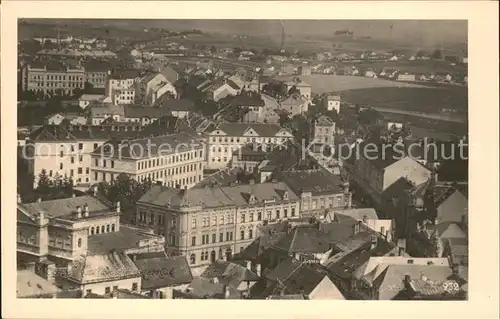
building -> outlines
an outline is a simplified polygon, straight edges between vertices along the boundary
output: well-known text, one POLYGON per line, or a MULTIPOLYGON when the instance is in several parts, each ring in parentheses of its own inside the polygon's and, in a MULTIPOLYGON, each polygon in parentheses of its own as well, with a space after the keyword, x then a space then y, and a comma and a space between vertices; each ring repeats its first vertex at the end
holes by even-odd
POLYGON ((160 72, 167 80, 169 82, 173 84, 180 78, 179 74, 172 66, 168 65, 164 67, 160 72))
POLYGON ((238 123, 220 123, 214 129, 207 133, 207 168, 213 169, 225 167, 231 159, 233 153, 244 145, 251 143, 256 143, 262 145, 283 144, 293 139, 293 135, 287 130, 276 124, 238 123))
POLYGON ((308 110, 309 106, 309 100, 298 94, 292 94, 292 95, 284 99, 283 101, 279 102, 280 106, 280 110, 287 111, 288 115, 290 118, 296 115, 301 115, 305 114, 308 110))
POLYGON ((97 59, 93 59, 83 65, 85 70, 85 82, 90 84, 92 88, 100 89, 104 89, 106 86, 106 81, 109 73, 112 69, 112 65, 109 62, 97 59))
POLYGON ((45 94, 57 94, 55 93, 73 94, 75 89, 83 90, 85 81, 85 71, 83 67, 76 65, 72 65, 65 63, 51 60, 51 61, 45 63, 40 61, 36 61, 23 67, 22 70, 22 87, 24 91, 41 92, 45 94))
POLYGON ((188 99, 172 99, 166 95, 162 95, 156 102, 153 107, 163 110, 167 114, 183 119, 188 118, 190 114, 196 111, 196 107, 193 101, 188 99))
POLYGON ((93 103, 102 103, 105 98, 105 96, 101 94, 83 94, 78 100, 78 101, 80 108, 85 109, 90 105, 93 103))
POLYGON ((326 97, 325 101, 326 107, 328 111, 331 111, 335 109, 338 115, 340 112, 340 106, 341 100, 340 96, 334 95, 330 95, 326 97))
POLYGON ((249 263, 243 263, 221 260, 217 260, 208 266, 199 277, 208 279, 215 283, 219 283, 239 293, 241 297, 248 296, 248 292, 251 288, 259 279, 259 275, 253 270, 251 268, 249 263))
POLYGON ((336 124, 329 116, 322 115, 313 121, 312 120, 311 131, 312 141, 315 143, 324 144, 333 146, 335 142, 336 124))
POLYGON ((202 180, 205 161, 205 145, 194 136, 187 133, 174 134, 135 139, 110 140, 91 153, 91 183, 114 180, 120 174, 126 174, 131 178, 140 182, 150 180, 157 184, 180 188, 191 187, 202 180))
POLYGON ((402 74, 400 72, 397 77, 397 81, 400 81, 413 82, 417 79, 416 78, 415 74, 410 74, 406 73, 402 74))
POLYGON ((306 65, 301 65, 303 66, 300 66, 298 71, 300 75, 306 76, 311 75, 311 67, 306 65))
POLYGON ((364 141, 363 143, 357 145, 355 150, 357 159, 351 173, 356 184, 360 185, 367 194, 377 203, 381 202, 381 194, 389 187, 401 178, 407 179, 411 184, 418 185, 427 182, 431 175, 431 171, 412 158, 396 151, 392 152, 388 145, 371 144, 377 148, 369 150, 365 150, 366 145, 364 141))
POLYGON ((295 78, 291 81, 285 82, 286 90, 286 92, 289 92, 292 87, 294 87, 301 92, 299 94, 308 100, 312 99, 311 98, 311 86, 297 77, 298 78, 295 78))
POLYGON ((80 265, 82 258, 92 258, 91 256, 102 256, 95 258, 120 258, 124 255, 148 251, 163 251, 164 238, 139 229, 120 225, 120 203, 113 204, 97 196, 86 195, 77 197, 24 204, 17 203, 17 253, 19 265, 28 265, 33 262, 40 262, 45 263, 44 270, 52 273, 50 277, 55 275, 56 268, 65 268, 70 271, 75 262, 80 265))
POLYGON ((114 70, 108 75, 105 90, 107 97, 111 99, 111 103, 116 105, 123 104, 133 104, 135 101, 135 80, 139 75, 139 71, 135 70, 119 70, 121 71, 114 70))
POLYGON ((62 121, 66 118, 60 113, 55 113, 57 114, 52 114, 45 117, 44 120, 44 124, 47 125, 58 125, 62 123, 62 121))
POLYGON ((235 169, 236 168, 248 173, 253 173, 260 163, 266 159, 267 155, 267 151, 258 145, 251 144, 247 144, 234 152, 230 163, 231 168, 235 169))
POLYGON ((205 91, 207 95, 207 98, 216 102, 222 99, 227 96, 236 95, 240 92, 241 92, 241 88, 235 83, 227 79, 224 83, 214 84, 205 90, 205 91))
POLYGON ((115 126, 113 131, 113 126, 59 125, 44 125, 33 132, 27 142, 25 147, 27 158, 31 172, 35 176, 34 187, 37 187, 39 174, 44 170, 50 179, 65 176, 72 179, 75 185, 89 185, 91 181, 90 169, 91 159, 90 154, 106 141, 113 137, 118 135, 122 138, 129 136, 135 136, 139 133, 140 127, 132 126, 126 128, 115 126))
POLYGON ((150 73, 136 79, 135 98, 135 103, 140 104, 147 106, 153 106, 158 99, 162 96, 168 92, 172 98, 176 98, 177 94, 176 90, 172 83, 168 81, 166 77, 161 73, 150 73))
POLYGON ((283 183, 263 183, 258 184, 215 187, 207 186, 203 188, 179 189, 155 186, 146 193, 137 203, 136 223, 140 225, 148 225, 167 238, 167 249, 169 253, 180 254, 187 257, 191 266, 209 265, 219 259, 231 260, 234 253, 242 251, 247 245, 251 243, 256 235, 257 226, 266 222, 299 215, 299 202, 297 196, 283 183))
POLYGON ((300 198, 301 208, 301 214, 304 216, 314 216, 319 217, 324 215, 325 210, 350 208, 352 201, 352 195, 349 189, 349 185, 348 181, 344 181, 339 175, 335 175, 323 169, 314 170, 289 172, 284 172, 276 175, 278 180, 282 181, 300 198))

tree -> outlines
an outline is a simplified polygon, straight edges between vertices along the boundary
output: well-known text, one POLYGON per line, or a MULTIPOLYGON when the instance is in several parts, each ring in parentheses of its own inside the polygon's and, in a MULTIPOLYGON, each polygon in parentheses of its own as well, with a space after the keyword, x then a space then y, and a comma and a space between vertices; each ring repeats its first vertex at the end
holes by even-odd
POLYGON ((438 49, 436 50, 432 53, 431 58, 434 59, 438 60, 442 59, 442 55, 441 50, 438 49))
POLYGON ((416 57, 419 58, 426 56, 426 52, 422 50, 420 50, 416 53, 416 57))
POLYGON ((291 87, 288 92, 288 95, 299 94, 300 94, 300 92, 295 85, 291 87))
POLYGON ((218 53, 217 52, 217 48, 215 46, 211 46, 210 51, 212 54, 218 53))
POLYGON ((36 191, 42 195, 45 195, 50 193, 51 185, 50 179, 49 178, 45 169, 44 170, 43 168, 38 177, 38 186, 36 190, 36 191))
POLYGON ((240 54, 242 52, 242 48, 238 47, 236 47, 233 49, 233 53, 236 54, 240 54))

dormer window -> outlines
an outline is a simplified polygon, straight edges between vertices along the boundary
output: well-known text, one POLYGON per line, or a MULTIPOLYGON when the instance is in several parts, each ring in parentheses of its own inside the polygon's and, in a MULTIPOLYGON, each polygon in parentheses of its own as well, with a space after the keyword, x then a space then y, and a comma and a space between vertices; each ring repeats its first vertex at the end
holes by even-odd
POLYGON ((249 203, 251 204, 255 203, 256 199, 254 195, 252 194, 250 194, 249 203))
POLYGON ((286 190, 283 195, 283 200, 288 200, 289 198, 288 192, 286 190))

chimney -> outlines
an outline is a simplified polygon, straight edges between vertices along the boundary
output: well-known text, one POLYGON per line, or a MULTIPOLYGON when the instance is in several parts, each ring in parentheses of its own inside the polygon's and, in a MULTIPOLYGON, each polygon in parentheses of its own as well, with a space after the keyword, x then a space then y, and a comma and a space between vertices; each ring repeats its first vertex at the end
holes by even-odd
POLYGON ((371 238, 371 250, 375 249, 377 247, 378 237, 376 235, 372 235, 371 238))
POLYGON ((79 220, 82 216, 82 210, 80 206, 77 206, 76 209, 76 216, 79 220))
POLYGON ((121 206, 120 201, 117 201, 116 206, 116 211, 119 215, 121 212, 121 206))
POLYGON ((359 233, 361 224, 361 221, 357 221, 353 226, 353 231, 354 235, 358 233, 359 233))
POLYGON ((256 273, 260 278, 261 274, 261 266, 260 264, 256 264, 255 271, 256 273))
POLYGON ((87 203, 85 203, 84 206, 84 217, 89 217, 89 208, 87 203))

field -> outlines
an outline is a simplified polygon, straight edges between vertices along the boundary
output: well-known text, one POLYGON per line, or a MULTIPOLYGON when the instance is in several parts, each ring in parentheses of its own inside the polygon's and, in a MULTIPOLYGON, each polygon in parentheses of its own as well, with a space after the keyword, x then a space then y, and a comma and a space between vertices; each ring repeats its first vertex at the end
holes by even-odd
MULTIPOLYGON (((369 69, 371 69, 378 73, 379 73, 385 68, 398 69, 402 72, 405 72, 419 74, 448 74, 453 75, 458 74, 462 76, 467 73, 467 65, 456 65, 452 66, 449 62, 440 60, 402 60, 400 61, 392 61, 370 62, 355 63, 356 68, 362 73, 369 69)), ((346 62, 345 65, 352 65, 354 64, 346 62)), ((340 67, 345 63, 339 63, 340 67)))
POLYGON ((442 114, 442 108, 455 110, 454 116, 459 116, 466 117, 468 112, 468 98, 467 89, 460 87, 420 88, 402 87, 404 88, 382 87, 374 89, 355 89, 342 92, 341 96, 343 100, 363 106, 369 106, 433 114, 442 114))
MULTIPOLYGON (((314 74, 316 75, 300 76, 301 80, 311 85, 313 94, 322 94, 332 92, 340 92, 350 90, 377 88, 388 88, 386 87, 395 88, 426 88, 426 86, 411 83, 407 83, 392 81, 381 79, 375 79, 357 76, 324 75, 314 74)), ((293 76, 277 76, 276 79, 284 81, 292 80, 293 76)))

